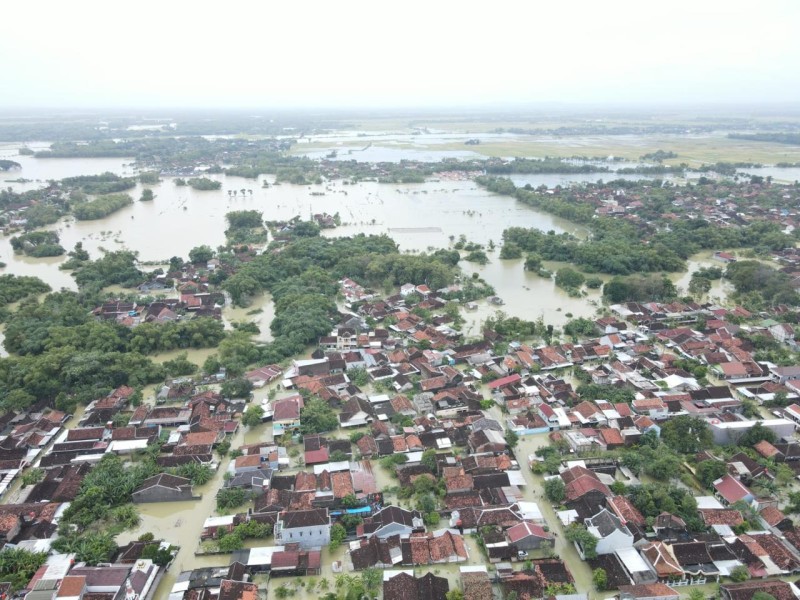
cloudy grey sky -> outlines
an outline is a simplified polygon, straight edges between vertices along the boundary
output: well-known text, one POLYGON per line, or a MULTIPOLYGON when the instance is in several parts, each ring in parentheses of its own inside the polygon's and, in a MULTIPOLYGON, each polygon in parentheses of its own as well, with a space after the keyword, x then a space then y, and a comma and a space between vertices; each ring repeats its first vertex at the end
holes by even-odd
POLYGON ((472 105, 502 103, 751 103, 800 101, 800 0, 674 0, 658 2, 643 0, 529 0, 521 1, 433 0, 394 2, 347 0, 264 1, 148 0, 126 3, 104 0, 4 2, 0 12, 0 107, 372 107, 472 105))

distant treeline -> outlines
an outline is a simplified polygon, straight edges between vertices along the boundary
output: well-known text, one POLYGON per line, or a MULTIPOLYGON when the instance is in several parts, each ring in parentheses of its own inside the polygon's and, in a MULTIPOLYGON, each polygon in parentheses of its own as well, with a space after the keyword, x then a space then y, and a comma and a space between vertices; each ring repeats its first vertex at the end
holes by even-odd
POLYGON ((771 142, 792 145, 800 145, 800 133, 757 133, 753 134, 731 133, 727 136, 732 139, 737 139, 750 141, 771 142))

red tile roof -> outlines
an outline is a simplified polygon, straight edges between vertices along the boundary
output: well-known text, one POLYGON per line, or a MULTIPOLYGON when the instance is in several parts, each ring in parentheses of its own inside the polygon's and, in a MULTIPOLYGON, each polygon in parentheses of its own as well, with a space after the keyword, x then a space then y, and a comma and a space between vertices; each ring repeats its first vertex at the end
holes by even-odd
POLYGON ((512 543, 516 543, 525 538, 532 536, 547 539, 553 539, 553 536, 542 527, 526 521, 524 521, 506 530, 507 532, 508 540, 512 543))

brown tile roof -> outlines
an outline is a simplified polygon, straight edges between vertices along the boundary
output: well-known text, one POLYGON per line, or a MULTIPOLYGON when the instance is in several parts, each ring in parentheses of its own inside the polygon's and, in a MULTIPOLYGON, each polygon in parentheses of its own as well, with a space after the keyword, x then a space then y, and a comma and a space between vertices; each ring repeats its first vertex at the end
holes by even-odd
POLYGON ((219 595, 217 600, 258 600, 258 586, 253 583, 223 579, 220 583, 220 588, 219 595))
POLYGON ((56 598, 67 597, 79 597, 83 591, 86 584, 86 576, 66 576, 61 581, 56 598))
POLYGON ((351 474, 349 471, 340 471, 331 474, 332 487, 335 498, 340 499, 350 494, 354 494, 354 489, 351 474))
POLYGON ((261 459, 260 455, 256 454, 250 455, 244 455, 236 457, 234 464, 235 469, 240 469, 250 467, 259 467, 261 464, 261 459))
POLYGON ((639 526, 643 526, 646 524, 646 520, 637 508, 624 496, 615 496, 615 497, 608 499, 607 502, 612 511, 618 515, 623 521, 633 523, 639 526))
POLYGON ((641 552, 655 569, 658 577, 669 577, 675 575, 679 576, 683 574, 683 570, 673 555, 669 546, 661 542, 654 542, 642 547, 641 552))
POLYGON ((775 564, 781 569, 792 572, 799 568, 800 564, 779 539, 770 533, 754 535, 753 537, 757 542, 766 552, 775 564))
POLYGON ((94 427, 90 428, 81 428, 69 430, 67 436, 66 441, 78 441, 97 440, 101 439, 105 428, 103 427, 94 427))
POLYGON ((772 527, 776 526, 787 518, 785 514, 776 507, 772 506, 767 506, 760 511, 760 516, 772 527))
POLYGON ((778 449, 766 440, 762 440, 762 441, 754 445, 753 449, 765 458, 770 458, 780 453, 778 449))
POLYGON ((302 491, 317 490, 317 481, 316 476, 312 473, 301 471, 296 474, 294 489, 296 491, 302 491))
POLYGON ((701 509, 698 511, 703 521, 707 526, 718 525, 727 525, 733 527, 740 525, 744 522, 742 515, 738 510, 728 508, 724 509, 701 509))
POLYGON ((625 442, 620 431, 614 428, 602 428, 598 430, 601 437, 606 445, 624 445, 625 442))
POLYGON ((790 584, 782 581, 759 581, 753 580, 741 583, 730 583, 721 585, 721 591, 731 600, 751 600, 753 596, 756 592, 763 592, 772 596, 778 600, 796 600, 790 584))
POLYGON ((658 583, 620 586, 619 590, 624 596, 629 595, 635 598, 670 597, 678 598, 681 595, 669 586, 658 581, 658 583))
POLYGON ((463 590, 464 600, 491 600, 492 596, 492 590, 490 581, 487 573, 483 572, 461 572, 461 582, 463 590))
POLYGON ((566 485, 566 496, 568 500, 575 500, 592 491, 597 491, 608 497, 612 495, 608 487, 596 478, 585 475, 572 481, 566 485))
POLYGON ((453 491, 471 490, 473 487, 473 479, 472 475, 464 474, 462 470, 460 473, 445 478, 445 484, 448 492, 453 491))

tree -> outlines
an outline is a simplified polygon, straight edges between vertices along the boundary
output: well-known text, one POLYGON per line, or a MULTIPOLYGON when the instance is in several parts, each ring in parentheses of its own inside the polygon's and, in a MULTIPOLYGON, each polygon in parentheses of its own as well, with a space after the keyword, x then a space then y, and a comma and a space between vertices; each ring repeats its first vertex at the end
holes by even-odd
POLYGON ((776 598, 772 595, 762 591, 758 591, 752 596, 751 600, 776 600, 776 598))
POLYGON ((343 543, 347 536, 346 528, 338 522, 331 527, 330 536, 330 542, 329 547, 331 550, 335 550, 343 543))
POLYGON ((227 398, 249 398, 251 392, 253 388, 252 382, 246 378, 242 377, 238 377, 224 382, 220 389, 222 395, 227 398))
POLYGON ((662 425, 661 438, 666 445, 681 454, 693 454, 710 447, 713 443, 713 437, 706 421, 686 415, 680 415, 669 420, 662 425))
POLYGON ((464 596, 462 591, 456 588, 451 590, 447 592, 445 596, 447 600, 464 600, 464 596))
POLYGON ((562 478, 557 476, 547 479, 544 483, 545 496, 553 503, 560 503, 566 498, 565 487, 566 487, 562 478))
POLYGON ((601 568, 598 568, 593 570, 592 577, 593 583, 597 591, 605 591, 607 586, 607 574, 605 570, 601 568))
POLYGON ((534 272, 538 272, 542 267, 542 259, 541 255, 534 253, 529 253, 526 258, 524 265, 524 269, 528 271, 534 272))
POLYGON ((751 577, 746 566, 740 565, 731 570, 730 576, 733 581, 738 583, 746 581, 751 577))
POLYGON ((214 252, 212 248, 207 245, 203 245, 192 248, 189 252, 189 259, 192 264, 207 264, 214 256, 214 252))
POLYGON ((688 286, 689 294, 697 298, 701 298, 711 290, 712 284, 711 280, 703 277, 696 277, 693 275, 688 286))
POLYGON ((382 570, 373 567, 362 570, 361 579, 363 584, 367 592, 374 595, 380 590, 383 578, 382 570))
POLYGON ((19 589, 24 587, 47 558, 47 553, 36 553, 23 549, 6 546, 0 554, 0 580, 11 583, 13 589, 19 589))
POLYGON ((428 468, 432 473, 437 473, 437 464, 436 459, 437 457, 435 449, 428 449, 423 452, 421 460, 421 464, 428 468))
POLYGON ((589 560, 596 558, 597 555, 596 550, 598 539, 587 530, 584 526, 577 523, 572 523, 567 529, 565 534, 566 540, 579 546, 582 550, 584 557, 589 560))
POLYGON ((355 385, 359 387, 363 387, 369 383, 369 376, 365 368, 361 367, 354 367, 347 370, 347 376, 350 381, 355 385))
POLYGON ((699 463, 696 468, 696 475, 698 479, 706 488, 710 488, 713 482, 722 477, 727 473, 727 469, 725 463, 717 460, 709 459, 699 463))
POLYGON ((261 424, 264 414, 264 410, 260 405, 252 404, 245 411, 241 420, 241 423, 249 427, 253 427, 261 424))
POLYGON ((242 548, 244 543, 243 539, 235 533, 229 533, 222 536, 218 541, 219 550, 223 552, 233 552, 242 548))
POLYGON ((500 258, 504 260, 511 259, 518 259, 522 257, 522 249, 516 244, 512 242, 507 242, 501 247, 500 258))
POLYGON ((300 414, 300 431, 304 434, 322 433, 332 431, 338 428, 339 422, 335 413, 326 402, 319 398, 311 398, 305 405, 300 414))
POLYGON ((585 278, 583 274, 569 267, 565 267, 557 270, 555 279, 556 285, 564 289, 578 289, 583 285, 585 278))
POLYGON ((423 520, 426 525, 430 527, 435 527, 441 521, 441 515, 437 512, 433 511, 427 513, 423 515, 423 520))
POLYGON ((140 197, 140 201, 151 201, 153 200, 155 196, 152 190, 148 188, 147 188, 145 189, 144 189, 140 197))
POLYGON ((236 508, 246 503, 250 498, 250 493, 242 488, 222 488, 217 493, 216 497, 218 510, 223 510, 231 508, 236 508))
POLYGON ((506 434, 504 438, 508 446, 512 449, 516 447, 519 442, 519 437, 517 433, 513 430, 509 429, 506 434))
POLYGON ((762 422, 758 421, 737 440, 738 445, 747 447, 751 447, 763 440, 773 443, 776 441, 776 434, 771 430, 763 426, 762 422))

